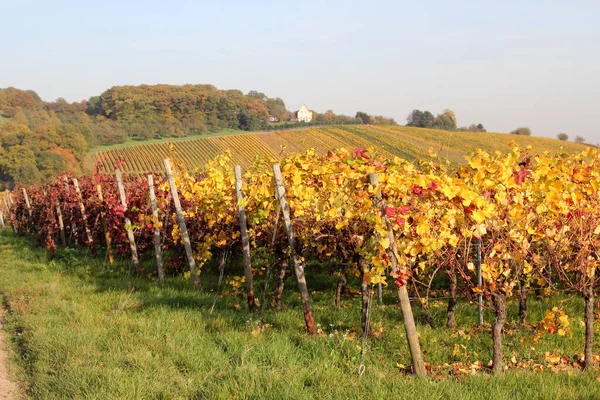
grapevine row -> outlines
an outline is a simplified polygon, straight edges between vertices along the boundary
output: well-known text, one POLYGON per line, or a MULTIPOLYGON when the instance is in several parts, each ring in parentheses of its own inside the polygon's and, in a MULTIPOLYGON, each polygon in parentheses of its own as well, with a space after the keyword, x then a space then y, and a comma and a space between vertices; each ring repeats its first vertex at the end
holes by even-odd
MULTIPOLYGON (((221 258, 230 250, 240 252, 244 241, 254 250, 265 249, 276 257, 277 276, 284 276, 291 263, 299 280, 308 333, 315 332, 306 286, 300 283, 307 260, 335 261, 341 275, 352 273, 348 265, 362 277, 362 327, 367 332, 371 285, 391 283, 398 288, 409 339, 412 334, 404 294, 408 283, 424 282, 427 291, 436 274, 447 274, 449 283, 448 326, 453 327, 457 288, 466 288, 466 297, 482 296, 493 306, 496 319, 492 331, 494 372, 502 371, 502 332, 506 319, 506 300, 518 294, 526 307, 526 292, 521 287, 538 286, 554 289, 558 286, 575 290, 584 298, 586 327, 585 366, 593 366, 594 297, 600 246, 600 156, 595 148, 574 154, 536 154, 513 145, 507 154, 490 154, 479 150, 467 159, 467 165, 450 171, 429 152, 430 161, 415 165, 399 158, 381 158, 362 148, 334 150, 323 156, 312 150, 287 156, 271 170, 272 156, 248 165, 241 179, 243 196, 239 197, 230 157, 224 154, 206 163, 203 175, 192 174, 182 165, 175 165, 172 184, 161 175, 155 176, 158 218, 152 216, 146 178, 131 175, 124 180, 127 208, 121 204, 115 179, 104 171, 79 179, 81 197, 74 189, 72 176, 62 176, 48 185, 15 189, 12 202, 5 196, 1 205, 10 224, 19 234, 31 234, 53 254, 63 231, 68 237, 68 245, 86 245, 93 251, 109 245, 106 238, 110 237, 116 253, 123 257, 134 252, 127 230, 134 231, 139 254, 153 250, 155 230, 160 230, 166 248, 179 255, 168 274, 189 273, 188 264, 199 288, 202 268, 212 258, 221 258), (177 217, 173 200, 178 192, 182 213, 177 217), (58 209, 64 217, 64 231, 59 227, 58 209), (248 226, 240 230, 241 211, 248 226), (102 201, 97 195, 99 184, 105 194, 102 201), (481 255, 481 264, 474 257, 476 249, 481 255), (281 182, 277 184, 277 172, 280 165, 281 182), (86 223, 92 238, 87 240, 86 223), (277 226, 284 220, 286 229, 277 226)), ((412 358, 416 373, 424 373, 417 356, 412 358)), ((315 139, 311 143, 326 146, 333 142, 315 139)), ((251 278, 247 287, 250 311, 251 278)), ((242 145, 239 139, 229 138, 231 144, 242 145)))

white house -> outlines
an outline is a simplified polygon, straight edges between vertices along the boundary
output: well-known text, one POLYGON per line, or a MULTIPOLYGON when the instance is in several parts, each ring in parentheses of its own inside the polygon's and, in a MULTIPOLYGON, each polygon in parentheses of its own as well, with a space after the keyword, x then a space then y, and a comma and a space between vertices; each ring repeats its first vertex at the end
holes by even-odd
POLYGON ((312 118, 312 112, 303 104, 300 109, 296 112, 296 116, 299 122, 311 122, 312 118))

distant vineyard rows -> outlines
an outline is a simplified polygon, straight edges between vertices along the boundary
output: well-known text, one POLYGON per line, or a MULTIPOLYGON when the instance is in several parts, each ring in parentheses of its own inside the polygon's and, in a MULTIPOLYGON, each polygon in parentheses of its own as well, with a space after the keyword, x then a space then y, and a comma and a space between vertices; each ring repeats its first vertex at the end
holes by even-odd
POLYGON ((505 134, 441 131, 399 126, 364 126, 342 126, 253 134, 245 134, 208 138, 201 138, 179 141, 172 143, 154 143, 122 148, 111 149, 96 155, 96 161, 102 170, 112 173, 117 162, 123 171, 135 174, 161 170, 163 159, 169 156, 191 170, 204 168, 206 162, 229 150, 231 154, 232 163, 247 167, 251 166, 257 156, 280 160, 284 157, 294 153, 314 149, 319 155, 337 148, 372 148, 383 157, 397 156, 410 161, 429 158, 428 151, 431 147, 452 164, 464 164, 466 154, 480 148, 490 152, 505 149, 509 141, 514 139, 520 147, 531 146, 540 152, 549 151, 557 151, 562 145, 567 152, 580 151, 583 147, 573 143, 566 143, 544 138, 526 137, 505 134))

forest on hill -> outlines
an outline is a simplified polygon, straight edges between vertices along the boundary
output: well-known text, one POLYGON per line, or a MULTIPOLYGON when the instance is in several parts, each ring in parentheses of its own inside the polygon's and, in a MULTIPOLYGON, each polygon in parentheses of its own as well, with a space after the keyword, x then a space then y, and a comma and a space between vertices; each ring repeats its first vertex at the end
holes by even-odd
MULTIPOLYGON (((0 89, 0 189, 11 188, 17 183, 32 184, 48 181, 62 171, 81 173, 83 159, 88 150, 96 146, 123 143, 130 137, 143 139, 172 137, 180 137, 229 128, 250 131, 274 129, 268 122, 270 116, 284 122, 292 115, 281 98, 271 98, 255 90, 245 94, 238 90, 221 90, 211 85, 141 85, 114 87, 85 101, 70 103, 61 98, 51 102, 43 101, 35 91, 12 88, 0 89)), ((382 124, 396 123, 392 119, 372 116, 359 112, 356 117, 337 115, 330 110, 322 114, 313 112, 313 124, 359 123, 382 124)))
MULTIPOLYGON (((307 126, 338 125, 351 126, 398 125, 393 119, 358 111, 355 116, 336 115, 331 109, 323 113, 312 112, 312 122, 292 122, 294 114, 280 97, 272 98, 258 91, 251 91, 245 94, 239 90, 221 90, 211 85, 187 85, 163 85, 115 86, 88 100, 70 103, 61 98, 51 102, 43 101, 35 91, 14 88, 0 89, 0 190, 11 189, 17 184, 33 184, 47 182, 61 172, 81 173, 92 165, 83 166, 86 155, 91 155, 91 149, 125 143, 130 139, 141 140, 184 137, 228 130, 259 131, 279 130, 307 126)), ((360 133, 361 147, 377 147, 395 155, 412 157, 421 154, 425 145, 411 146, 416 141, 421 141, 433 131, 433 137, 426 140, 427 146, 445 143, 443 132, 454 131, 486 132, 482 124, 459 128, 454 112, 446 110, 434 117, 429 111, 414 110, 406 120, 411 130, 409 137, 399 137, 398 131, 383 139, 378 131, 372 134, 360 133)), ((461 162, 466 148, 463 140, 456 149, 452 162, 461 162)), ((257 150, 251 155, 247 147, 237 155, 247 160, 264 153, 257 150)), ((473 144, 485 147, 490 137, 469 138, 473 144)), ((344 144, 344 135, 335 132, 331 139, 332 143, 344 144)), ((221 151, 232 139, 215 146, 221 151)), ((280 150, 275 146, 274 150, 267 151, 267 155, 280 150)), ((308 144, 312 140, 302 134, 308 144)), ((328 150, 335 147, 330 143, 328 150)))

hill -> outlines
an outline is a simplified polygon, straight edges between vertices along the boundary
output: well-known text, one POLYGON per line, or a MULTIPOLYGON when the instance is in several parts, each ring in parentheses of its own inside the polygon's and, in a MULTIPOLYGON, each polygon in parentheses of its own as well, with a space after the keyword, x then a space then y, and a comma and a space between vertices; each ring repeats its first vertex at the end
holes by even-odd
MULTIPOLYGON (((219 132, 236 130, 251 131, 261 131, 273 129, 272 121, 287 121, 292 115, 281 98, 271 98, 260 92, 252 91, 245 94, 238 90, 221 90, 211 85, 141 85, 112 87, 101 94, 80 102, 69 103, 61 98, 51 102, 44 102, 35 91, 12 88, 0 89, 0 190, 13 187, 17 184, 35 184, 52 180, 59 172, 68 171, 78 174, 82 172, 82 162, 90 149, 135 141, 185 137, 191 135, 209 135, 219 132)), ((309 124, 353 124, 366 123, 375 124, 394 123, 391 119, 358 113, 362 118, 338 115, 329 110, 323 114, 313 112, 314 121, 309 124)), ((298 123, 278 123, 278 129, 298 123)))
POLYGON ((101 168, 112 173, 116 161, 120 159, 124 161, 123 170, 130 173, 140 173, 162 170, 162 160, 169 156, 191 169, 202 169, 207 161, 228 150, 232 150, 232 161, 245 167, 250 166, 257 156, 278 159, 290 153, 313 149, 321 154, 336 148, 344 147, 351 150, 357 147, 369 149, 385 157, 397 156, 412 161, 429 158, 429 148, 456 165, 464 163, 464 156, 478 148, 491 152, 507 150, 509 141, 514 140, 522 149, 530 145, 535 153, 564 151, 571 152, 583 150, 586 146, 576 143, 559 141, 554 139, 498 133, 468 132, 456 132, 401 126, 354 125, 318 127, 285 131, 230 134, 226 136, 178 140, 171 143, 174 153, 170 150, 168 142, 162 142, 115 148, 96 153, 95 157, 101 168))

